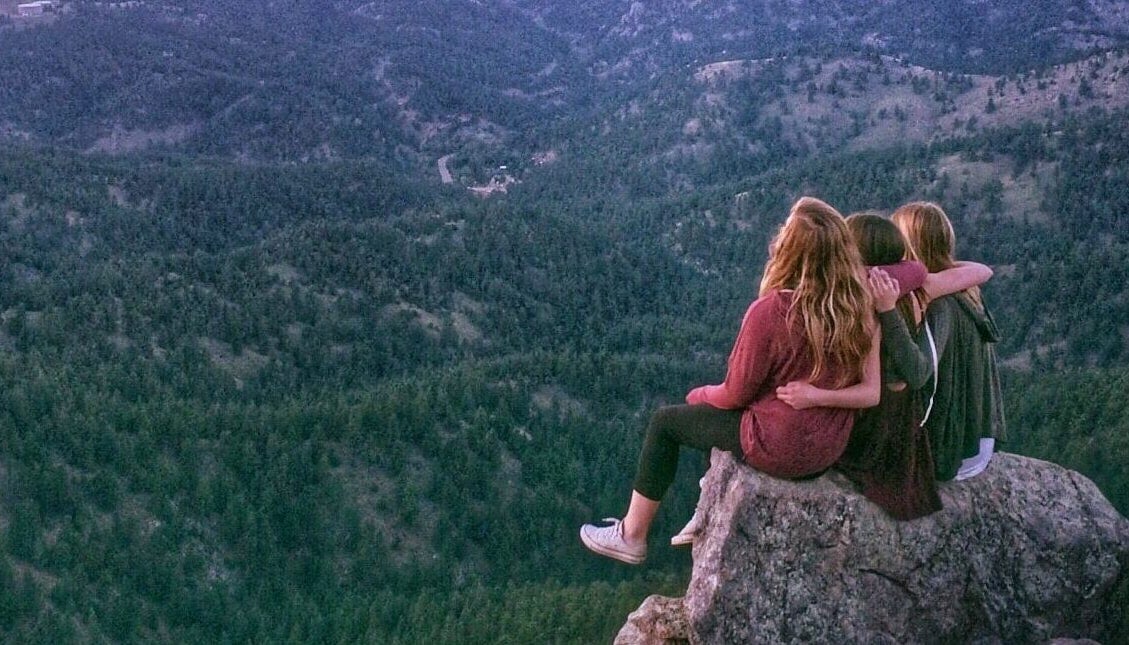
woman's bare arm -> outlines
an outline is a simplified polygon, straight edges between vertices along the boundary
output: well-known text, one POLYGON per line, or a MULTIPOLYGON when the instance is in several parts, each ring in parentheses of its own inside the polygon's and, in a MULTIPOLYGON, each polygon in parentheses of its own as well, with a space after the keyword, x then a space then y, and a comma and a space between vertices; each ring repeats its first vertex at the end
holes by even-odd
POLYGON ((986 265, 974 262, 964 261, 954 262, 954 267, 935 273, 931 273, 926 276, 923 288, 930 300, 962 291, 986 283, 993 275, 993 270, 986 265))
POLYGON ((876 326, 872 336, 872 345, 863 367, 862 378, 858 384, 834 390, 823 389, 801 381, 793 381, 776 389, 777 398, 796 409, 803 409, 811 407, 832 407, 856 409, 872 407, 878 404, 881 395, 880 348, 880 329, 876 326))

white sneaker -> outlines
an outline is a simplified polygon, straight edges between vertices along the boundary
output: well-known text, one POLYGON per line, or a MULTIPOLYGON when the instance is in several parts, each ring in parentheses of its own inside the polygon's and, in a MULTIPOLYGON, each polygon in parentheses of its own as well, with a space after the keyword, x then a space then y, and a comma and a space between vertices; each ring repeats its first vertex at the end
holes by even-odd
POLYGON ((704 516, 696 509, 693 515, 687 524, 675 535, 670 540, 671 545, 676 547, 692 545, 698 535, 704 527, 704 516))
POLYGON ((621 520, 614 518, 605 518, 603 522, 610 522, 610 525, 600 527, 590 524, 583 525, 580 530, 580 537, 586 547, 596 553, 630 564, 641 564, 646 558, 647 544, 635 545, 629 544, 624 538, 621 520))

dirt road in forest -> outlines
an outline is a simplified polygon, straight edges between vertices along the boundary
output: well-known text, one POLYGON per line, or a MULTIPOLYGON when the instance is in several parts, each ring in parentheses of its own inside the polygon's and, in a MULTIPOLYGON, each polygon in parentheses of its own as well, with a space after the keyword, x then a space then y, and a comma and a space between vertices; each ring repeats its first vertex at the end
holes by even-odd
POLYGON ((447 165, 449 161, 455 154, 451 153, 439 158, 437 163, 439 172, 441 177, 442 183, 447 184, 453 183, 453 178, 447 165))

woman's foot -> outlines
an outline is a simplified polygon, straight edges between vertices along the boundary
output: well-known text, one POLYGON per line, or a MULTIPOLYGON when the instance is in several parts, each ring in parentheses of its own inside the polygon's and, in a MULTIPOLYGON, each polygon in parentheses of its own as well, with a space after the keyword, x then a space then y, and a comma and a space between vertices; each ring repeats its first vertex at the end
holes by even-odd
MULTIPOLYGON (((698 535, 705 526, 705 515, 702 511, 702 500, 700 495, 693 514, 688 523, 674 536, 670 540, 671 545, 676 547, 692 545, 698 535)), ((699 489, 704 489, 705 481, 705 476, 699 479, 699 489)))
POLYGON ((692 517, 686 525, 681 529, 679 533, 673 536, 670 541, 671 545, 676 547, 692 545, 701 531, 704 527, 704 515, 696 509, 692 517))
POLYGON ((635 544, 630 543, 625 539, 621 520, 614 518, 605 518, 603 522, 609 522, 609 525, 600 527, 590 524, 583 525, 580 530, 580 536, 582 541, 587 548, 599 554, 630 564, 640 564, 646 559, 647 543, 635 544))

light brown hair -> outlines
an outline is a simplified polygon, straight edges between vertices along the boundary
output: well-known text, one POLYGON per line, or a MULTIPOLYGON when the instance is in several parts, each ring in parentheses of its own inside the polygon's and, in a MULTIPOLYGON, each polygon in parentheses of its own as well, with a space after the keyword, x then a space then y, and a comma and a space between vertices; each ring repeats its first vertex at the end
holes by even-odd
POLYGON ((830 363, 845 367, 846 371, 835 380, 835 387, 842 387, 858 380, 871 345, 873 322, 871 298, 862 281, 863 265, 856 246, 840 213, 822 200, 803 196, 792 207, 789 215, 770 245, 770 254, 760 286, 761 296, 773 290, 790 289, 794 291, 788 322, 800 321, 813 352, 814 366, 811 378, 816 379, 830 363))
MULTIPOLYGON (((942 208, 934 202, 919 201, 908 203, 895 210, 890 220, 901 230, 910 246, 908 258, 918 260, 924 264, 929 272, 934 273, 953 267, 955 254, 955 234, 950 220, 942 208)), ((979 287, 972 287, 964 292, 978 305, 981 301, 979 287)))

